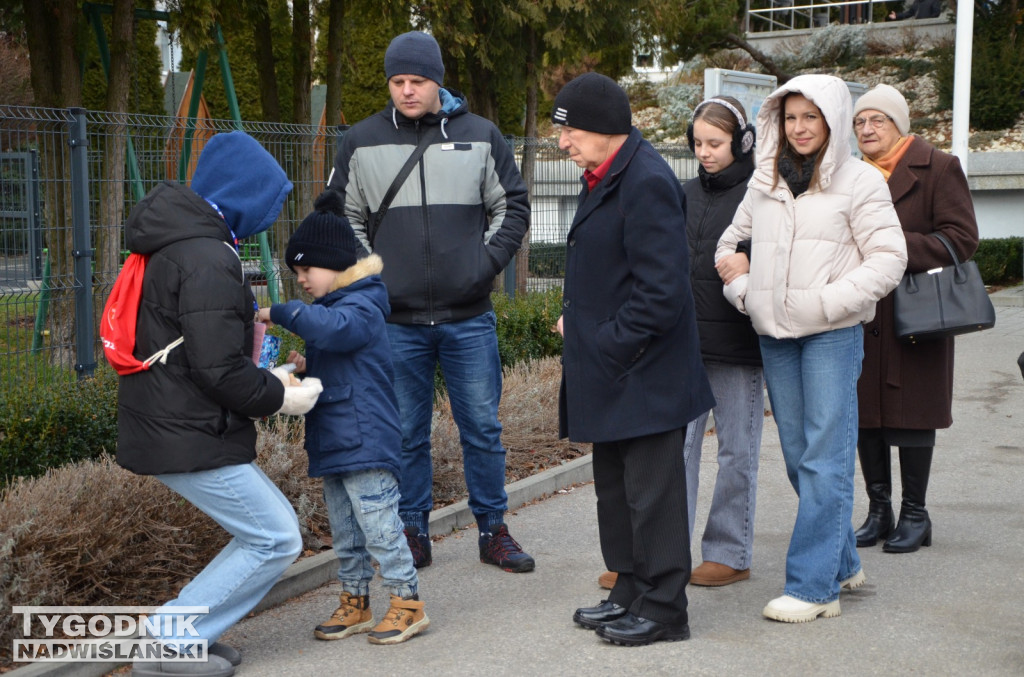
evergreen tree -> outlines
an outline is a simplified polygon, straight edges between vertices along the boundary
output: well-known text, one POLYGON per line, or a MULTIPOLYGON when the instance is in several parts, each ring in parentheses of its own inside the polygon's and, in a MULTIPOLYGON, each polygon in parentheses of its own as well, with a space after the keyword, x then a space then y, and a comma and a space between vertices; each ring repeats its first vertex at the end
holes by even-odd
MULTIPOLYGON (((983 130, 1001 130, 1014 125, 1024 110, 1024 12, 1017 0, 982 0, 975 3, 974 31, 971 74, 970 117, 971 126, 983 130)), ((952 108, 955 51, 954 45, 950 44, 937 50, 935 75, 939 97, 939 110, 952 108)))

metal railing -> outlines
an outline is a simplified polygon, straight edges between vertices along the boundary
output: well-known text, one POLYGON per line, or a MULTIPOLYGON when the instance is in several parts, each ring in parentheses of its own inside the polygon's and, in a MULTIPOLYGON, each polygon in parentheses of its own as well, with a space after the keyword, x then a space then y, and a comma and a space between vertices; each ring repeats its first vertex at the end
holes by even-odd
POLYGON ((877 21, 883 21, 890 11, 900 11, 904 3, 874 0, 843 0, 831 2, 820 2, 813 0, 746 0, 745 23, 744 30, 749 33, 826 27, 833 23, 851 24, 870 23, 877 21))
MULTIPOLYGON (((190 153, 182 155, 187 124, 183 119, 165 116, 121 115, 85 110, 0 106, 0 227, 0 378, 71 378, 89 375, 103 358, 96 322, 125 256, 123 224, 133 205, 161 180, 176 180, 183 165, 188 177, 206 141, 216 133, 240 128, 233 120, 198 120, 193 124, 190 153), (130 138, 132 152, 125 152, 130 138)), ((254 239, 242 244, 243 261, 263 302, 300 295, 291 272, 280 263, 287 241, 325 186, 342 129, 243 121, 240 126, 277 158, 295 186, 268 238, 268 252, 254 239)), ((532 224, 528 240, 505 276, 505 291, 528 292, 560 287, 564 271, 564 244, 580 191, 580 171, 550 139, 508 138, 531 189, 532 224)), ((683 180, 696 175, 696 165, 687 147, 663 144, 659 149, 683 180)))

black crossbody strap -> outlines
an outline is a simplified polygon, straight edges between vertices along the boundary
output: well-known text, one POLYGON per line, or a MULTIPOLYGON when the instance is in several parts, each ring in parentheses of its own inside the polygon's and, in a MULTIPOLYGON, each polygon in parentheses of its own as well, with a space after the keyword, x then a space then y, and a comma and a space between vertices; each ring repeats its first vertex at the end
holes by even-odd
POLYGON ((382 222, 392 202, 400 189, 407 179, 413 168, 417 164, 435 135, 435 127, 431 127, 423 136, 396 176, 381 202, 367 232, 367 236, 371 249, 374 245, 375 237, 382 222))

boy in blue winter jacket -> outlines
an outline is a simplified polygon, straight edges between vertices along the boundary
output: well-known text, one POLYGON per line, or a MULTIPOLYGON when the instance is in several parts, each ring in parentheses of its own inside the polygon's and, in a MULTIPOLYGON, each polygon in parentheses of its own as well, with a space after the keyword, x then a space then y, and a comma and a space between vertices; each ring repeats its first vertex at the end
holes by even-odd
POLYGON ((391 352, 384 322, 390 311, 386 288, 381 280, 382 260, 374 254, 357 261, 357 242, 337 193, 328 190, 318 198, 313 209, 288 241, 285 259, 305 291, 314 297, 312 305, 295 300, 259 310, 259 319, 277 324, 300 336, 306 343, 306 358, 294 352, 287 359, 322 381, 324 389, 315 407, 306 416, 305 447, 309 457, 309 476, 322 477, 334 548, 339 559, 340 605, 328 621, 314 629, 315 636, 326 641, 368 631, 371 644, 402 643, 428 627, 429 621, 417 593, 418 579, 398 514, 401 434, 391 352), (390 609, 375 628, 369 602, 369 584, 374 574, 371 557, 378 561, 384 587, 390 594, 390 609))

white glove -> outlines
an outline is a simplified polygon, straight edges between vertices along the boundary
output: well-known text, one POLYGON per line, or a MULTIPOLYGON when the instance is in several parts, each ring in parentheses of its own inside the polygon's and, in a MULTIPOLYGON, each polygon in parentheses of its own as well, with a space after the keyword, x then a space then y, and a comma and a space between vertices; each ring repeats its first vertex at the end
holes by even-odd
POLYGON ((286 388, 290 386, 291 382, 290 375, 295 369, 295 365, 291 364, 276 367, 270 370, 270 373, 276 377, 286 388))
POLYGON ((320 379, 313 377, 307 377, 301 381, 301 386, 286 386, 283 404, 277 413, 289 415, 304 415, 314 407, 323 388, 320 379))

